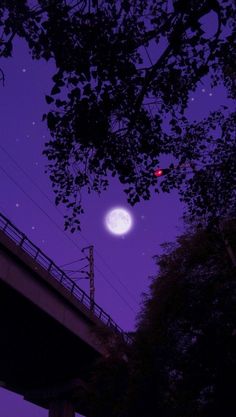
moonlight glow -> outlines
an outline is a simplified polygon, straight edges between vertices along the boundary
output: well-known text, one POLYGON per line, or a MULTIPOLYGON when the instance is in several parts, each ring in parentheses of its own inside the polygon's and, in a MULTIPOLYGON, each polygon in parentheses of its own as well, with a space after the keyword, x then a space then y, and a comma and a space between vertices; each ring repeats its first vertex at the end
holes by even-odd
POLYGON ((113 234, 118 235, 123 235, 127 233, 131 230, 133 223, 132 218, 130 214, 126 209, 119 207, 115 208, 114 208, 107 213, 105 217, 105 223, 107 230, 113 234))

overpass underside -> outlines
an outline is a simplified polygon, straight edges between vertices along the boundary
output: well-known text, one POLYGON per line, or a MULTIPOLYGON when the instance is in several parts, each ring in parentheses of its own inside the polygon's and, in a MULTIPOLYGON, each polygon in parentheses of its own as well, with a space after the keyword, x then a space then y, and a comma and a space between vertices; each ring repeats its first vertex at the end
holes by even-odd
POLYGON ((119 326, 95 303, 91 304, 89 297, 72 281, 38 248, 7 219, 0 213, 0 386, 20 394, 26 399, 49 410, 49 417, 73 417, 76 411, 89 417, 88 387, 92 369, 96 360, 107 354, 107 346, 98 334, 106 332, 109 338, 123 337, 119 326))
POLYGON ((94 362, 98 357, 98 353, 75 335, 6 284, 0 281, 0 327, 1 331, 0 364, 0 377, 1 383, 4 387, 22 395, 27 399, 41 406, 55 409, 48 415, 68 417, 72 414, 70 401, 71 399, 77 411, 83 414, 87 414, 85 399, 86 395, 86 383, 89 379, 91 369, 94 362))

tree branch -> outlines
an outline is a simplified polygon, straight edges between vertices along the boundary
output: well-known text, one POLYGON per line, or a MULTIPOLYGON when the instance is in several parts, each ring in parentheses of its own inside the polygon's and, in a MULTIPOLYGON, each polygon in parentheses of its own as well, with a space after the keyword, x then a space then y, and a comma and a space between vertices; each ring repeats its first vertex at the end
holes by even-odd
POLYGON ((16 34, 16 31, 14 31, 11 35, 9 39, 5 42, 3 42, 1 43, 5 45, 5 46, 4 50, 0 53, 0 59, 4 54, 4 52, 6 48, 13 40, 16 34))
MULTIPOLYGON (((203 5, 203 7, 198 11, 192 12, 189 16, 186 22, 184 24, 180 18, 176 25, 176 26, 171 35, 171 39, 169 44, 166 49, 156 62, 147 73, 144 79, 144 83, 139 95, 134 106, 135 113, 139 109, 142 103, 146 93, 148 87, 150 83, 154 78, 157 70, 161 67, 178 41, 180 41, 182 36, 186 30, 190 28, 194 22, 198 21, 200 18, 209 12, 213 9, 215 10, 215 5, 219 3, 213 1, 214 5, 213 5, 211 1, 208 3, 203 5)), ((217 33, 220 33, 220 27, 219 25, 217 33)), ((181 19, 184 18, 182 14, 181 19)))
POLYGON ((5 77, 4 73, 2 69, 0 69, 1 78, 0 79, 2 82, 4 87, 5 83, 5 77))

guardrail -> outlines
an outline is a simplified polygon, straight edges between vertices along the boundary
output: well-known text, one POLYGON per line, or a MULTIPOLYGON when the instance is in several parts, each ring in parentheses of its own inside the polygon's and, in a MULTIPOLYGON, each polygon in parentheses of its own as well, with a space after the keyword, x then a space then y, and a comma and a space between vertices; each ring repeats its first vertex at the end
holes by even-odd
POLYGON ((75 297, 87 310, 95 316, 107 326, 117 332, 120 333, 126 342, 130 341, 129 337, 113 320, 102 308, 93 301, 90 298, 78 285, 45 254, 27 238, 27 236, 23 233, 8 219, 4 215, 0 213, 0 229, 25 252, 39 265, 49 273, 49 275, 55 279, 75 297))

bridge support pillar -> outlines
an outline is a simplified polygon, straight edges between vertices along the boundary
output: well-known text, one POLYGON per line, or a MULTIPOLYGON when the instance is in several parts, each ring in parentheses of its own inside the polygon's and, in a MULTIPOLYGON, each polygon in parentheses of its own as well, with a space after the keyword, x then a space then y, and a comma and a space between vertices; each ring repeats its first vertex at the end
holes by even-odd
POLYGON ((49 408, 49 417, 75 417, 75 412, 74 407, 71 401, 67 400, 63 400, 57 399, 51 402, 49 408))

